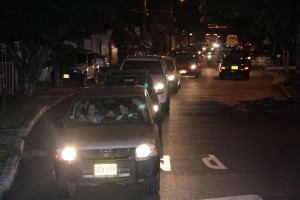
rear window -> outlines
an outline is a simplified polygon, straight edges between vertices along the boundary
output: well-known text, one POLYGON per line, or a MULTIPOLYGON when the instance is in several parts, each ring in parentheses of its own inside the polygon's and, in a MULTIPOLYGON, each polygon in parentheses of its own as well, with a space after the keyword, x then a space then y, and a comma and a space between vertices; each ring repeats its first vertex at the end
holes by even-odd
POLYGON ((149 61, 131 60, 126 60, 123 65, 122 70, 146 70, 150 72, 150 74, 164 74, 162 66, 160 62, 158 61, 149 61))
POLYGON ((78 56, 77 63, 87 63, 87 59, 85 58, 87 58, 86 54, 82 53, 79 53, 78 56))

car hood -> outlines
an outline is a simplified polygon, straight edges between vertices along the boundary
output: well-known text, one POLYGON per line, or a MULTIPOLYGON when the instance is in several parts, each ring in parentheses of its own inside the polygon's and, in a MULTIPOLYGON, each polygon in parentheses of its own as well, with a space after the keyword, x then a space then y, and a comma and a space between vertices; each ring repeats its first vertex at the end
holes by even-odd
POLYGON ((82 126, 74 128, 65 128, 62 136, 61 145, 64 146, 74 146, 78 149, 82 149, 83 150, 87 149, 112 148, 132 148, 144 143, 153 143, 155 140, 155 134, 154 125, 146 125, 122 124, 117 124, 113 123, 115 124, 99 125, 82 126))

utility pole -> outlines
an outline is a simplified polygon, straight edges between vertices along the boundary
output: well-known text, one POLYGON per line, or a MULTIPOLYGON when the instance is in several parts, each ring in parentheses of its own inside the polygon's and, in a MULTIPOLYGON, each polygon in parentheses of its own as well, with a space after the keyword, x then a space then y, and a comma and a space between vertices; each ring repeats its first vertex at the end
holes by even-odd
POLYGON ((146 20, 147 16, 147 0, 144 0, 144 9, 143 24, 143 33, 145 38, 146 38, 146 34, 147 28, 146 29, 147 25, 147 18, 146 20))

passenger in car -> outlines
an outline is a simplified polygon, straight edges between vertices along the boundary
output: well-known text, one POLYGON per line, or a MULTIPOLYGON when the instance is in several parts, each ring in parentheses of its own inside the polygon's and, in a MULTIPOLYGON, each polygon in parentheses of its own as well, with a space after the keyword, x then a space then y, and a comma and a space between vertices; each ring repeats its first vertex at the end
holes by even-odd
POLYGON ((116 120, 121 120, 127 118, 128 118, 129 110, 129 105, 125 102, 123 102, 119 104, 119 110, 121 114, 117 116, 116 120))
POLYGON ((97 113, 97 109, 95 104, 93 103, 89 103, 87 106, 86 110, 86 114, 81 116, 79 120, 79 121, 84 122, 100 123, 103 119, 104 117, 100 115, 96 114, 97 113))

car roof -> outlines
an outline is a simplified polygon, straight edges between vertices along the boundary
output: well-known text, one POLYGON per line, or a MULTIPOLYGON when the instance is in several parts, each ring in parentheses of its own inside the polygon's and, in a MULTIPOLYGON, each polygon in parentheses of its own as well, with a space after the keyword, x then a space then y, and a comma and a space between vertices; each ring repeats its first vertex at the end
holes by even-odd
POLYGON ((78 98, 102 98, 102 97, 106 98, 113 97, 111 98, 126 97, 130 97, 145 96, 145 89, 143 86, 139 85, 132 85, 134 86, 128 85, 121 85, 123 86, 118 85, 114 85, 112 86, 101 86, 89 88, 85 88, 77 97, 78 98))
POLYGON ((125 61, 128 60, 149 60, 160 61, 162 59, 160 55, 130 55, 126 57, 125 61))
POLYGON ((110 70, 109 76, 147 76, 149 75, 147 70, 112 70, 111 72, 110 70))

